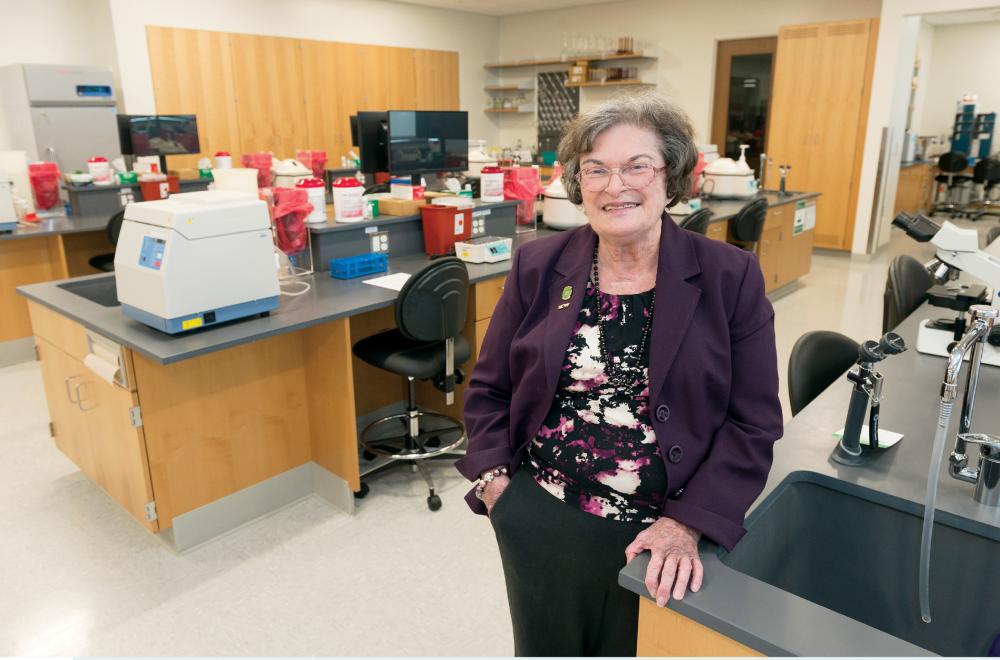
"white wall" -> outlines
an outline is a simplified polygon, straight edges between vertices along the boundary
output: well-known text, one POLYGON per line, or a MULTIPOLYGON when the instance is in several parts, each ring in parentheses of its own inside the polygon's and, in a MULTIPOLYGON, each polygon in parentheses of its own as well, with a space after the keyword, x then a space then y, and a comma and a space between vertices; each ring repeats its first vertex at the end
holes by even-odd
MULTIPOLYGON (((524 59, 534 56, 559 57, 564 33, 591 33, 612 37, 630 35, 660 51, 654 79, 659 91, 675 99, 691 116, 699 141, 709 141, 710 133, 717 41, 777 35, 780 25, 874 17, 879 15, 881 0, 752 0, 632 0, 624 2, 506 17, 500 19, 500 52, 502 60, 524 59)), ((500 138, 508 144, 519 137, 530 145, 536 141, 534 120, 500 114, 495 121, 501 125, 500 138)), ((581 105, 583 109, 610 96, 615 88, 595 89, 581 89, 581 105)))
POLYGON ((1000 112, 1000 74, 996 67, 1000 60, 1000 21, 987 22, 937 26, 934 32, 933 47, 935 53, 928 86, 928 93, 920 126, 920 133, 925 135, 942 134, 950 135, 954 119, 955 104, 965 91, 978 94, 977 112, 1000 112))
MULTIPOLYGON (((881 247, 887 243, 891 226, 891 204, 883 203, 880 207, 883 211, 872 222, 882 129, 888 127, 890 133, 889 168, 884 174, 883 199, 894 200, 897 186, 903 132, 905 128, 906 107, 909 101, 908 93, 900 95, 899 90, 908 84, 918 43, 920 15, 928 14, 1000 7, 998 0, 883 0, 882 6, 862 168, 857 178, 859 190, 852 252, 858 254, 868 253, 870 233, 874 246, 881 247)), ((985 65, 980 69, 987 75, 991 74, 990 65, 985 65)), ((936 51, 932 59, 932 72, 937 58, 936 51)))
MULTIPOLYGON (((45 64, 71 64, 101 66, 116 68, 116 56, 108 0, 0 0, 0 66, 18 63, 45 64)), ((4 122, 0 121, 0 150, 10 147, 9 137, 5 133, 4 122)))
POLYGON ((917 49, 916 58, 919 62, 919 68, 917 78, 917 88, 914 100, 914 109, 909 127, 920 135, 927 135, 922 129, 922 125, 926 106, 934 53, 935 33, 935 26, 927 21, 921 21, 917 38, 917 49))
POLYGON ((469 111, 471 137, 496 140, 496 129, 481 112, 481 96, 485 78, 483 63, 497 58, 499 19, 489 16, 373 0, 109 0, 127 113, 155 112, 155 102, 149 63, 145 26, 150 25, 380 45, 458 51, 461 108, 469 111))

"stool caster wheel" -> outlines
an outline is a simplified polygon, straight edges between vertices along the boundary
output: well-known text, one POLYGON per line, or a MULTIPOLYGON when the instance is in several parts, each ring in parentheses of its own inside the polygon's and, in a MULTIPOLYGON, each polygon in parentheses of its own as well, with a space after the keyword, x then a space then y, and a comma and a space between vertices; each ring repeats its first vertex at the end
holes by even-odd
POLYGON ((375 459, 377 457, 374 453, 367 450, 363 450, 362 455, 363 459, 367 461, 371 461, 375 459))
POLYGON ((431 511, 435 511, 440 509, 442 505, 442 502, 439 496, 435 494, 428 496, 427 500, 428 506, 431 511))
POLYGON ((355 499, 361 499, 365 498, 368 494, 370 489, 367 483, 363 482, 361 484, 360 490, 354 493, 355 499))

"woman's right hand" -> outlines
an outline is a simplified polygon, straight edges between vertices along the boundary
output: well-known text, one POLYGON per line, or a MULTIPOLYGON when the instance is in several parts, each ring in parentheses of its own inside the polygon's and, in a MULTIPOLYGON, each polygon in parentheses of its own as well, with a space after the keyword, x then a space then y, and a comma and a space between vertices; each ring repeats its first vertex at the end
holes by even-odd
POLYGON ((492 512, 493 506, 510 483, 510 478, 506 475, 501 475, 496 477, 487 484, 483 492, 482 500, 486 506, 488 515, 492 512))

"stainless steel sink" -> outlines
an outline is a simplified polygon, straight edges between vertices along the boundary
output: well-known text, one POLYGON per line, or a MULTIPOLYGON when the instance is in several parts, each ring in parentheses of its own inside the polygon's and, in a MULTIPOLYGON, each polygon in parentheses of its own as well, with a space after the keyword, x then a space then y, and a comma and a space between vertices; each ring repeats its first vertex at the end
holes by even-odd
POLYGON ((76 281, 69 281, 56 286, 90 301, 106 307, 113 307, 121 305, 118 300, 115 276, 113 275, 76 281))
POLYGON ((949 656, 984 656, 1000 630, 1000 598, 999 541, 938 522, 934 527, 931 572, 932 624, 924 624, 920 617, 917 588, 922 508, 912 504, 909 512, 873 500, 886 498, 856 486, 806 472, 791 474, 748 519, 747 533, 731 554, 721 555, 721 562, 740 572, 938 654, 949 656))

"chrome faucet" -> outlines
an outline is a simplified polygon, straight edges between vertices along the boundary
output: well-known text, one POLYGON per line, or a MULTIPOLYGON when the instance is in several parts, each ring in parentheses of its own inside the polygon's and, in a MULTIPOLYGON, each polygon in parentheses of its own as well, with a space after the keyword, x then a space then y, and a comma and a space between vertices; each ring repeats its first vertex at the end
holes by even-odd
POLYGON ((1000 506, 1000 438, 987 434, 971 433, 971 424, 984 347, 998 316, 999 309, 984 305, 975 305, 970 308, 972 316, 970 328, 951 351, 942 388, 942 402, 950 404, 958 397, 958 381, 965 356, 971 350, 969 373, 964 390, 958 431, 954 448, 949 457, 949 473, 952 478, 975 484, 974 499, 979 503, 990 506, 1000 506), (970 467, 967 452, 967 444, 978 444, 980 448, 980 457, 977 467, 970 467))

